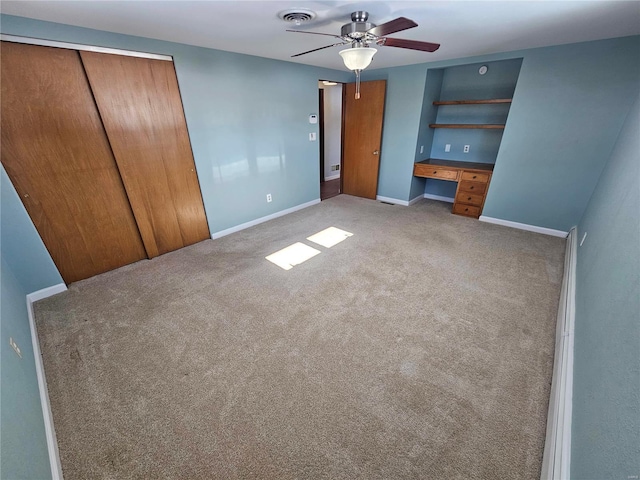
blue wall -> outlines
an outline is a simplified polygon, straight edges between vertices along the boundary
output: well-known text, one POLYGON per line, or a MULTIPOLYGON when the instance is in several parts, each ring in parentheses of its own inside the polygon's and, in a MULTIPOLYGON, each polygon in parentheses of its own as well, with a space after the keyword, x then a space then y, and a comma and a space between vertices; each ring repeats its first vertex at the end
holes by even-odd
POLYGON ((640 97, 638 95, 578 228, 580 239, 585 231, 588 237, 579 249, 576 282, 576 306, 571 477, 577 479, 629 478, 640 473, 640 189, 640 97))
MULTIPOLYGON (((438 107, 433 105, 433 99, 438 99, 442 88, 444 70, 440 69, 429 69, 426 74, 425 88, 422 103, 422 108, 419 126, 419 130, 414 161, 417 162, 429 158, 436 129, 428 128, 429 123, 435 123, 438 112, 438 107), (420 151, 421 147, 423 150, 422 154, 420 151)), ((410 194, 411 199, 421 195, 425 192, 426 179, 417 177, 413 177, 410 194)), ((440 182, 446 184, 450 184, 453 182, 440 182)))
POLYGON ((0 241, 2 256, 12 269, 19 283, 28 294, 64 282, 28 215, 3 166, 0 166, 0 216, 1 220, 0 241))
POLYGON ((318 79, 352 81, 352 72, 330 70, 215 50, 40 21, 3 14, 0 26, 2 33, 163 54, 173 56, 210 231, 214 233, 319 198, 319 182, 317 170, 319 162, 318 142, 309 142, 309 132, 318 132, 318 126, 307 123, 309 114, 318 112, 318 79), (266 193, 272 193, 273 203, 266 203, 266 193))
POLYGON ((526 52, 485 206, 483 215, 566 231, 578 223, 610 153, 640 83, 639 37, 626 38, 538 49, 526 52))
MULTIPOLYGON (((423 64, 429 70, 509 59, 523 59, 508 119, 496 160, 496 165, 483 214, 490 217, 566 231, 578 223, 614 143, 640 82, 640 36, 533 49, 423 64)), ((394 170, 381 166, 380 185, 387 185, 388 181, 400 187, 396 177, 399 170, 405 171, 404 165, 414 163, 415 154, 394 155, 394 170)), ((393 88, 393 81, 408 82, 394 74, 396 69, 385 69, 383 74, 389 77, 389 88, 393 88)), ((410 184, 396 190, 394 198, 407 199, 410 195, 410 184)), ((406 98, 387 98, 387 109, 392 108, 395 101, 406 103, 406 98)), ((375 78, 379 75, 377 70, 366 71, 364 79, 375 78)), ((390 123, 395 119, 385 118, 384 130, 396 128, 390 123)), ((407 117, 403 127, 412 130, 413 126, 407 117)), ((385 134, 388 143, 395 142, 385 134)))
POLYGON ((2 440, 0 448, 0 477, 5 478, 17 478, 32 479, 51 478, 50 468, 31 337, 26 305, 26 294, 64 282, 57 270, 5 171, 2 166, 0 173, 0 255, 1 259, 0 282, 1 295, 0 302, 0 404, 0 422, 2 433, 2 440), (22 351, 21 360, 9 346, 9 337, 14 339, 22 351))
POLYGON ((378 195, 408 202, 412 183, 413 162, 406 162, 407 158, 415 158, 415 150, 418 137, 426 75, 426 69, 424 65, 413 65, 409 66, 375 70, 373 74, 368 74, 365 80, 378 80, 383 79, 387 81, 386 95, 378 186, 378 195))
POLYGON ((0 423, 2 434, 2 441, 0 445, 0 476, 4 479, 43 479, 51 477, 41 404, 39 395, 31 335, 26 306, 26 295, 30 292, 20 282, 7 262, 3 252, 0 269, 0 333, 1 342, 0 351, 0 423), (22 352, 22 359, 9 346, 10 336, 15 340, 22 352))

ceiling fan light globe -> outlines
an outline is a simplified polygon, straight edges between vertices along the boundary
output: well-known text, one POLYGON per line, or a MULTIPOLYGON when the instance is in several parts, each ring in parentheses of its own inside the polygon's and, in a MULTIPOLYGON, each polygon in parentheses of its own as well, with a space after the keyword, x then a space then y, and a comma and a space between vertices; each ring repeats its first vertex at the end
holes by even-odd
POLYGON ((339 53, 343 60, 346 67, 351 70, 363 70, 369 66, 373 57, 377 51, 377 49, 369 47, 356 47, 342 50, 339 53))

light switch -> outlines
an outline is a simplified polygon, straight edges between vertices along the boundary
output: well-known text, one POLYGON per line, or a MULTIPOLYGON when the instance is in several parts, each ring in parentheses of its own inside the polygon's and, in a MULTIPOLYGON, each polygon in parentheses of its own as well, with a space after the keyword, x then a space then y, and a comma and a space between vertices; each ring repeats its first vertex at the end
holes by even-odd
POLYGON ((310 134, 309 132, 309 140, 312 141, 316 141, 316 134, 315 132, 311 132, 310 134))

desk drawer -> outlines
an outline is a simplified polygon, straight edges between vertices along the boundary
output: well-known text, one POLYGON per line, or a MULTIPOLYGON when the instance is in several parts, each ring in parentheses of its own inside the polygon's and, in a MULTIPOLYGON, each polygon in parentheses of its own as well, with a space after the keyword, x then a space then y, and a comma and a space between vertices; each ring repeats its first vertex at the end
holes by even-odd
POLYGON ((442 179, 444 180, 457 181, 459 172, 456 170, 432 165, 416 164, 414 166, 414 176, 418 176, 422 177, 442 179))
POLYGON ((465 181, 472 181, 479 182, 488 183, 490 176, 488 173, 484 173, 472 172, 463 171, 461 176, 461 180, 465 181))
POLYGON ((472 193, 468 193, 464 191, 459 191, 455 199, 456 203, 460 203, 469 205, 482 206, 483 201, 485 195, 472 193))
POLYGON ((453 209, 453 213, 455 214, 468 216, 476 218, 480 216, 480 212, 481 212, 480 208, 481 207, 455 203, 453 209))
POLYGON ((486 191, 487 187, 486 183, 466 181, 460 181, 458 191, 460 191, 479 195, 483 195, 486 191))

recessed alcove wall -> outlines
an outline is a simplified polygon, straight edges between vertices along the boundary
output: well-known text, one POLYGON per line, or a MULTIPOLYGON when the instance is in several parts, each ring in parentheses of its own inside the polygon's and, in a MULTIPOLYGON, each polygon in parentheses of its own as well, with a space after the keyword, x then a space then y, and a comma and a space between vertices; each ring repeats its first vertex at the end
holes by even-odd
MULTIPOLYGON (((423 154, 418 154, 418 160, 430 158, 494 164, 499 150, 503 129, 470 129, 430 128, 428 124, 505 124, 511 103, 493 104, 451 105, 434 106, 433 101, 508 99, 513 97, 521 65, 522 59, 510 60, 470 64, 440 69, 429 70, 427 74, 419 141, 416 152, 423 146, 423 154), (482 65, 488 66, 485 75, 480 75, 479 70, 482 65), (465 145, 471 146, 467 154, 463 150, 465 145), (444 147, 450 144, 450 151, 446 152, 444 147)), ((456 183, 429 179, 425 186, 425 193, 451 198, 455 195, 456 183)))

